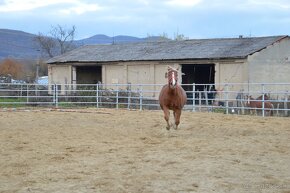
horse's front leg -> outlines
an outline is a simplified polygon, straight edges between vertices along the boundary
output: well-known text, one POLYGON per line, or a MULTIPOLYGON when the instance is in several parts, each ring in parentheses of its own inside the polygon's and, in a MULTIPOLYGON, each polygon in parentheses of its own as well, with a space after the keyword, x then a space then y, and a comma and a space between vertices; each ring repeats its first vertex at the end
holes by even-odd
POLYGON ((166 120, 167 124, 166 129, 169 130, 170 129, 169 118, 170 114, 169 109, 165 108, 163 109, 164 115, 164 119, 166 120))
POLYGON ((174 111, 175 126, 176 131, 178 128, 179 123, 180 123, 181 109, 178 109, 174 111))

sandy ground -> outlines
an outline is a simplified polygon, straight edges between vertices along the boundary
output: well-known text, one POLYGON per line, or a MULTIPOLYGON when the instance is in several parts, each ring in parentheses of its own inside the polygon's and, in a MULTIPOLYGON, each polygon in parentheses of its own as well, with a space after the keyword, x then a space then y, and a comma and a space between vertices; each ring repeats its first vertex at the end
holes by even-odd
POLYGON ((159 193, 208 192, 273 192, 290 193, 290 119, 273 117, 269 118, 203 113, 183 112, 179 130, 166 131, 162 111, 136 111, 101 109, 57 110, 26 110, 6 111, 1 109, 0 116, 0 193, 25 192, 57 192, 61 193, 96 192, 109 193, 128 192, 154 192, 159 193))

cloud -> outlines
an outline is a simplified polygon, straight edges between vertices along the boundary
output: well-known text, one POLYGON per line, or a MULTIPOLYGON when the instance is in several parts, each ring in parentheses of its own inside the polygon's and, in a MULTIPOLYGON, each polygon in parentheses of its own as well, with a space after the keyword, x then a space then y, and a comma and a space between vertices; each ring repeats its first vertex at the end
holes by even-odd
POLYGON ((4 0, 4 3, 0 4, 0 12, 12 12, 31 11, 40 8, 44 8, 46 7, 58 5, 60 8, 60 13, 70 14, 72 13, 81 14, 88 11, 95 11, 102 8, 97 4, 92 4, 84 3, 80 0, 50 0, 46 1, 42 0, 4 0), (61 9, 62 5, 68 7, 65 9, 61 9))
POLYGON ((139 35, 146 36, 147 33, 158 35, 164 32, 171 35, 178 31, 186 36, 193 37, 225 37, 233 35, 246 34, 285 34, 289 34, 290 8, 290 0, 0 0, 0 28, 7 28, 24 30, 29 32, 48 31, 50 26, 58 24, 63 25, 76 25, 80 36, 84 37, 98 33, 102 33, 110 35, 114 34, 139 35))
POLYGON ((202 0, 170 0, 165 3, 171 6, 186 7, 192 7, 202 2, 202 0))
POLYGON ((269 0, 248 0, 248 3, 251 5, 263 7, 269 7, 281 9, 290 9, 290 4, 289 0, 275 0, 277 1, 269 0))
POLYGON ((135 0, 139 3, 145 5, 149 5, 150 3, 150 1, 148 0, 135 0))
MULTIPOLYGON (((24 11, 28 11, 33 10, 37 8, 43 7, 51 5, 57 4, 61 1, 55 0, 46 1, 30 0, 4 0, 4 2, 1 6, 0 4, 0 12, 9 12, 24 11)), ((69 0, 63 0, 60 2, 69 2, 69 0)))
POLYGON ((102 9, 99 5, 95 4, 90 4, 78 3, 75 5, 64 9, 60 9, 59 12, 60 13, 67 14, 65 15, 75 14, 80 15, 84 13, 89 12, 100 10, 102 9))

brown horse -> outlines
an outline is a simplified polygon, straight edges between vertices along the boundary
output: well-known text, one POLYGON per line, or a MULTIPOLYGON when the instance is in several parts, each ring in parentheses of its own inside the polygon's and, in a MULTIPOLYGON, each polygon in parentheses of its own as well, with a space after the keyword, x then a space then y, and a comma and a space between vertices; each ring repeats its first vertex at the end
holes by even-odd
POLYGON ((183 107, 186 103, 187 99, 186 94, 183 88, 177 83, 178 79, 178 73, 177 73, 179 68, 175 69, 171 67, 168 67, 168 71, 167 76, 168 80, 168 84, 164 85, 161 90, 159 96, 159 100, 160 106, 164 113, 164 117, 167 123, 167 130, 171 129, 170 128, 169 119, 170 113, 169 109, 173 111, 173 113, 175 121, 175 128, 176 130, 180 122, 180 120, 181 112, 183 107))
MULTIPOLYGON (((261 96, 256 99, 255 99, 251 96, 246 96, 247 98, 246 106, 250 107, 251 114, 253 114, 253 111, 257 116, 257 112, 258 108, 259 110, 261 109, 262 111, 263 103, 260 98, 261 98, 261 96)), ((264 101, 264 107, 265 111, 269 113, 269 115, 273 115, 273 109, 274 107, 272 103, 268 101, 264 101)), ((265 98, 263 99, 268 100, 269 98, 266 99, 266 96, 263 97, 265 98)))
MULTIPOLYGON (((269 100, 271 98, 266 94, 264 94, 264 100, 269 100)), ((258 99, 255 100, 259 100, 262 101, 263 99, 263 95, 262 95, 256 98, 258 99)))

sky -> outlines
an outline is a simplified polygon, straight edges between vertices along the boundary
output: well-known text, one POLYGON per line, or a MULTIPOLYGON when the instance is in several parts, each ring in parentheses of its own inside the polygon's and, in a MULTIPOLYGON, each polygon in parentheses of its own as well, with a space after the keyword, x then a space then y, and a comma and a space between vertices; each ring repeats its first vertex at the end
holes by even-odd
POLYGON ((166 34, 169 38, 173 38, 177 34, 182 34, 190 39, 238 37, 240 35, 247 37, 269 36, 276 35, 290 35, 290 0, 0 0, 0 29, 10 29, 19 30, 35 34, 41 33, 48 34, 52 27, 59 25, 66 29, 70 29, 72 26, 76 26, 76 35, 75 39, 81 39, 90 37, 97 34, 104 34, 109 36, 126 35, 138 37, 145 37, 166 34))

